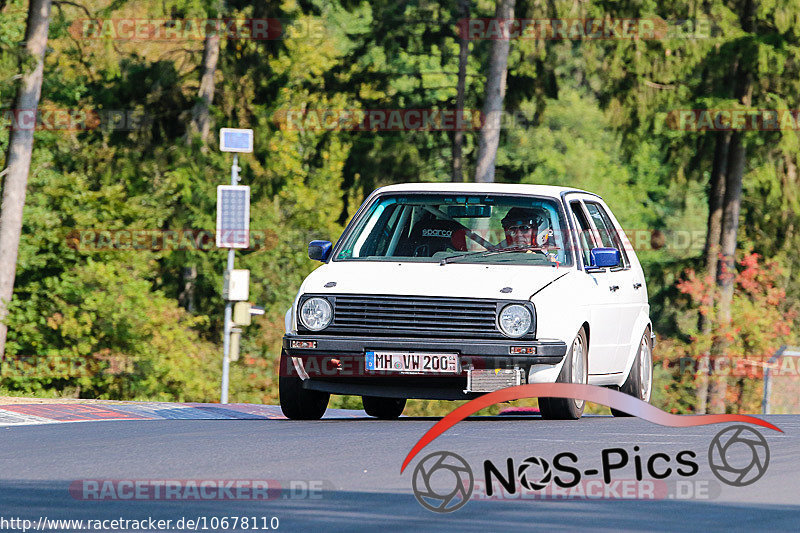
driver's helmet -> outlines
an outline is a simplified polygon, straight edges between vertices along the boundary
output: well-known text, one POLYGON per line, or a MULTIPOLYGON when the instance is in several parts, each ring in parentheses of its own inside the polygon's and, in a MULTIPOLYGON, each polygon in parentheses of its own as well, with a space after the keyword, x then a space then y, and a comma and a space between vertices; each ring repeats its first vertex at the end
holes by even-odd
POLYGON ((546 214, 544 210, 540 208, 532 208, 512 207, 501 221, 502 226, 505 228, 517 225, 532 225, 536 230, 546 218, 546 214))
POLYGON ((541 208, 535 208, 513 207, 507 213, 501 221, 504 230, 514 227, 519 227, 530 226, 532 230, 532 242, 529 244, 538 245, 540 239, 539 234, 541 229, 548 229, 542 227, 549 218, 546 211, 541 208))

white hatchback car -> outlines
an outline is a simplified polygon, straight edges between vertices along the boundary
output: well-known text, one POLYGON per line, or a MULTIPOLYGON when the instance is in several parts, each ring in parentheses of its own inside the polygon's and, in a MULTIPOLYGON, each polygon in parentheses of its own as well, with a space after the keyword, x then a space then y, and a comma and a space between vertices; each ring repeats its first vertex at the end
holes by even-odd
MULTIPOLYGON (((334 247, 329 241, 312 241, 308 256, 324 263, 304 280, 290 310, 286 313, 279 383, 281 409, 290 419, 318 419, 324 414, 331 394, 361 395, 366 413, 381 418, 397 418, 403 411, 407 398, 464 400, 505 387, 526 383, 568 382, 610 386, 649 402, 652 385, 652 348, 654 342, 643 270, 625 234, 604 201, 596 194, 569 188, 536 185, 416 183, 387 186, 374 191, 363 203, 334 247)), ((574 419, 583 415, 583 400, 543 398, 538 403, 545 418, 574 419)))

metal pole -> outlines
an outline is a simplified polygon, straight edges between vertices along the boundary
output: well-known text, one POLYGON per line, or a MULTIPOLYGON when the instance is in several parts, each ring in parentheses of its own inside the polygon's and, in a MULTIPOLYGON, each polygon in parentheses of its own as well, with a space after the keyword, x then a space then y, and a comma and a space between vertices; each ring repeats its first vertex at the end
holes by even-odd
POLYGON ((770 371, 772 363, 779 361, 780 359, 787 350, 787 346, 783 344, 767 362, 765 369, 764 382, 763 380, 764 390, 764 395, 762 399, 762 414, 770 414, 770 403, 769 398, 771 391, 770 371))
MULTIPOLYGON (((230 361, 230 338, 232 326, 232 305, 231 301, 226 301, 224 316, 223 360, 222 371, 221 397, 220 404, 228 404, 229 373, 230 361)), ((237 185, 239 180, 238 154, 235 153, 231 170, 231 185, 237 185)), ((227 264, 228 277, 234 268, 234 249, 230 248, 228 253, 227 264)))
MULTIPOLYGON (((221 399, 221 404, 227 404, 228 400, 230 353, 230 338, 232 326, 232 303, 226 300, 224 315, 224 329, 223 352, 222 382, 221 399)), ((230 276, 230 272, 234 266, 234 250, 229 248, 227 266, 228 275, 230 276)))
POLYGON ((238 172, 240 169, 238 166, 238 154, 234 152, 234 157, 232 166, 231 171, 231 185, 237 185, 239 180, 238 172))
POLYGON ((770 414, 770 410, 769 397, 771 388, 770 385, 770 373, 769 362, 765 369, 764 382, 763 380, 764 389, 762 401, 762 414, 770 414))

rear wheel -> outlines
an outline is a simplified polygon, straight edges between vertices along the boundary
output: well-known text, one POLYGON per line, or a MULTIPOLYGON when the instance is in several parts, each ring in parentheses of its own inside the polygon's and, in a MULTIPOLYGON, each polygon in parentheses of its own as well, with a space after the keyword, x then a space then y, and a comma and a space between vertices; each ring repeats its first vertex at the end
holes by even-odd
MULTIPOLYGON (((637 398, 646 402, 650 401, 652 389, 653 373, 652 350, 649 327, 645 331, 640 342, 637 354, 628 376, 620 391, 624 393, 637 398)), ((627 413, 611 408, 611 413, 616 417, 623 417, 632 416, 627 413)))
MULTIPOLYGON (((280 406, 283 413, 287 418, 295 420, 318 420, 324 415, 331 395, 324 392, 305 389, 302 384, 302 378, 295 376, 279 376, 279 386, 280 406)), ((292 363, 286 353, 282 351, 280 372, 286 372, 292 363)))
MULTIPOLYGON (((588 380, 588 345, 585 332, 582 328, 575 339, 568 353, 557 382, 564 383, 586 384, 588 380)), ((562 398, 539 398, 539 406, 543 419, 578 419, 582 416, 586 402, 582 399, 562 398)))
POLYGON ((402 413, 406 404, 406 399, 402 398, 387 398, 367 396, 363 396, 362 400, 365 412, 370 416, 382 419, 397 419, 402 413))

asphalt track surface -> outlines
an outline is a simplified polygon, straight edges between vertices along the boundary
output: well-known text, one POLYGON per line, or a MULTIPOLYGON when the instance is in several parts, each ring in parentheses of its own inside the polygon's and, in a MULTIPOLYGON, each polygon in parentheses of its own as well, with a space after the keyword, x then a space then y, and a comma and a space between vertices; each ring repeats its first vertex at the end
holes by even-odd
MULTIPOLYGON (((786 433, 757 428, 770 445, 770 465, 762 478, 748 487, 731 487, 718 482, 706 461, 710 441, 726 424, 689 428, 666 428, 639 419, 590 416, 577 421, 546 421, 536 416, 475 417, 459 423, 426 447, 401 476, 400 465, 413 445, 439 419, 417 418, 383 421, 364 418, 334 418, 317 421, 261 420, 135 420, 0 426, 0 518, 55 519, 168 519, 233 516, 278 517, 280 531, 437 531, 602 530, 613 531, 744 530, 797 531, 800 518, 800 416, 764 416, 786 433), (638 445, 644 457, 660 451, 673 457, 681 450, 695 450, 700 471, 690 480, 710 495, 679 500, 673 491, 657 500, 604 499, 472 501, 448 515, 427 511, 417 502, 410 487, 414 467, 425 454, 442 449, 462 455, 481 479, 484 459, 502 466, 508 456, 519 462, 532 455, 548 458, 566 450, 577 454, 581 467, 600 466, 600 449, 620 446, 631 452, 638 445), (69 492, 70 483, 85 479, 138 480, 201 479, 272 479, 296 491, 285 489, 271 501, 184 501, 142 500, 83 501, 69 492), (303 493, 311 480, 313 495, 303 493)), ((632 463, 614 474, 618 479, 634 478, 632 463)))

